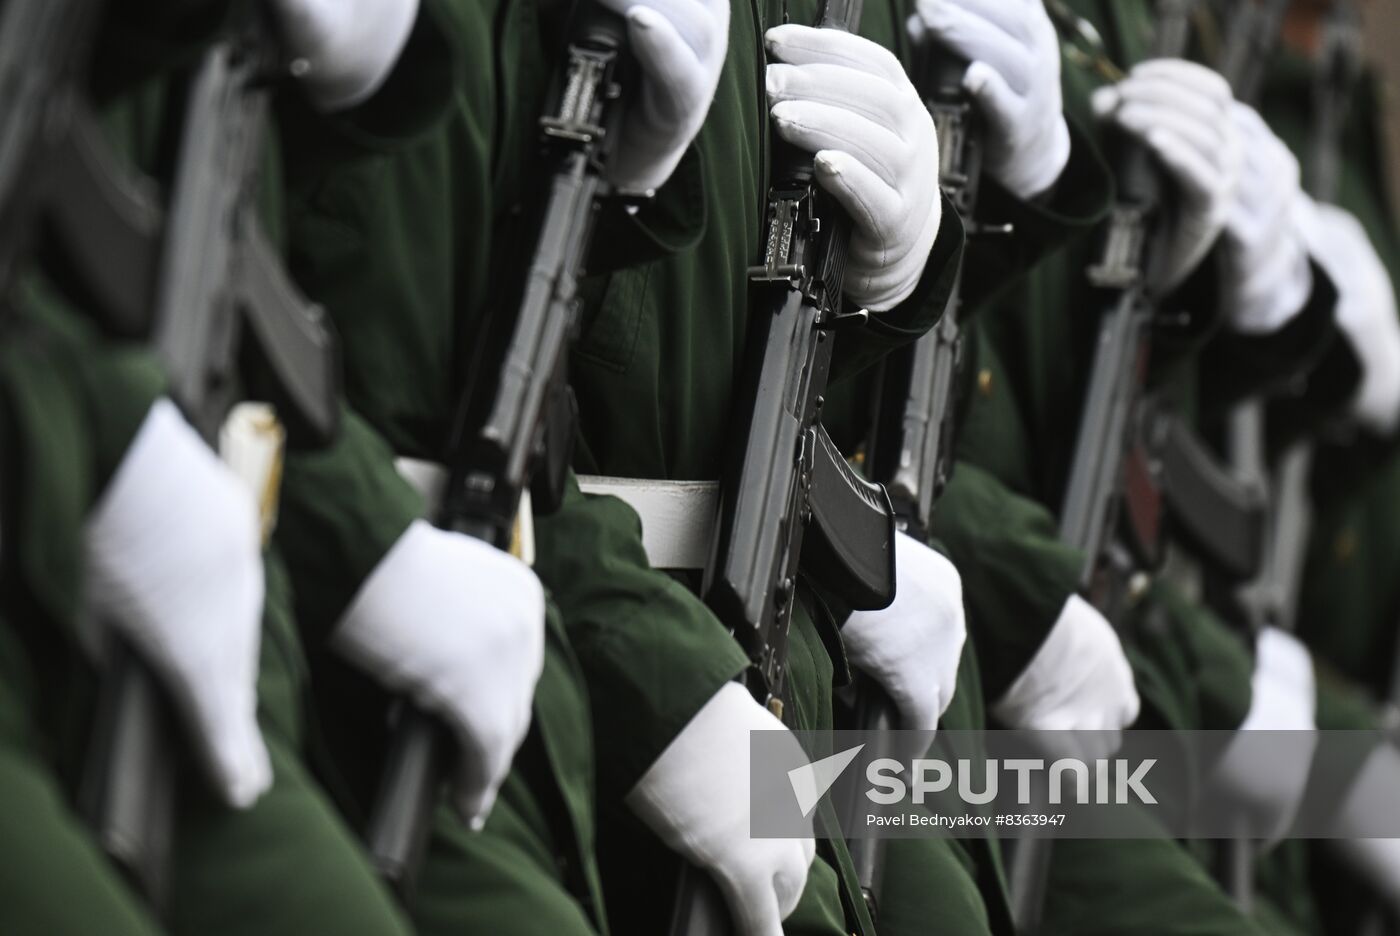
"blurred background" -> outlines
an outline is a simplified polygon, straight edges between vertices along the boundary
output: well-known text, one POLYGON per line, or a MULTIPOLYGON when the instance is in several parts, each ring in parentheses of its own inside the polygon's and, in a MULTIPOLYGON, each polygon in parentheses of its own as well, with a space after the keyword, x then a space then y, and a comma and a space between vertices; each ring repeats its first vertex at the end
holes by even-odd
POLYGON ((1400 212, 1400 0, 1374 0, 1363 5, 1367 21, 1366 38, 1370 59, 1385 78, 1385 99, 1388 115, 1389 151, 1391 155, 1391 181, 1390 190, 1393 208, 1400 212))

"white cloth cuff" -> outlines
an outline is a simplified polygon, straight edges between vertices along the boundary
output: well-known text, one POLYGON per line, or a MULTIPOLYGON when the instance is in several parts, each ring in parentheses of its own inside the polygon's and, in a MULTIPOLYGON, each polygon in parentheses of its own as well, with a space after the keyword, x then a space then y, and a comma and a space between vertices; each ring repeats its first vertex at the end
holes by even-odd
MULTIPOLYGON (((750 730, 786 730, 782 723, 765 708, 759 705, 741 684, 733 682, 726 684, 698 711, 649 768, 626 797, 627 806, 672 848, 690 855, 698 844, 696 833, 677 822, 679 815, 667 804, 678 802, 712 802, 720 791, 707 783, 707 772, 693 769, 694 763, 713 760, 719 752, 725 752, 730 771, 747 778, 750 764, 750 730)), ((747 799, 747 784, 737 783, 727 789, 747 799)), ((729 803, 734 813, 747 811, 750 805, 746 801, 729 803)))
MULTIPOLYGON (((384 621, 432 618, 443 614, 439 576, 442 571, 441 554, 435 539, 450 535, 421 520, 414 520, 378 563, 363 584, 331 635, 331 644, 340 652, 362 664, 380 671, 395 672, 400 669, 395 652, 388 647, 380 648, 379 636, 384 621)), ((407 684, 395 681, 396 687, 407 684)))
POLYGON ((1069 597, 1046 638, 1030 662, 993 706, 993 713, 1008 725, 1025 726, 1033 712, 1057 701, 1065 692, 1065 674, 1081 671, 1084 657, 1097 658, 1101 656, 1101 645, 1111 642, 1121 656, 1121 646, 1111 626, 1093 606, 1076 594, 1069 597))
POLYGON ((1290 323, 1305 308, 1314 288, 1313 276, 1306 252, 1300 244, 1297 250, 1285 254, 1281 270, 1269 270, 1256 277, 1255 287, 1239 297, 1237 309, 1231 310, 1230 323, 1234 330, 1245 335, 1264 336, 1276 333, 1290 323))
POLYGON ((1065 118, 1061 115, 1055 130, 1043 152, 1033 160, 1027 159, 1018 164, 1016 174, 1009 173, 1000 182, 1009 192, 1024 201, 1030 201, 1048 192, 1060 178, 1068 164, 1072 148, 1070 132, 1065 118))
POLYGON ((308 99, 320 110, 327 113, 348 110, 368 100, 387 81, 407 44, 418 15, 419 0, 377 0, 355 3, 344 0, 307 0, 308 5, 316 7, 313 13, 287 14, 290 44, 304 69, 299 75, 308 99), (314 39, 307 30, 301 33, 310 39, 303 48, 297 48, 298 29, 289 22, 294 18, 299 22, 316 22, 318 29, 314 39))

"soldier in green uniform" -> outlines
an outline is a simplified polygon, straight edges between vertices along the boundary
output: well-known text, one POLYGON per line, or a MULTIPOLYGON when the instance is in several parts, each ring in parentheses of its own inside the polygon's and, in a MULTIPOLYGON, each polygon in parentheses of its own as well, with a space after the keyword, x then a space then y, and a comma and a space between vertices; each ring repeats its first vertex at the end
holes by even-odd
POLYGON ((1327 169, 1318 134, 1318 85, 1327 36, 1326 5, 1294 4, 1285 23, 1284 46, 1265 90, 1262 112, 1299 156, 1308 177, 1335 172, 1335 204, 1307 217, 1309 244, 1339 287, 1338 337, 1306 394, 1332 423, 1317 445, 1311 487, 1314 519, 1297 616, 1301 635, 1320 656, 1380 699, 1390 696, 1395 629, 1391 617, 1394 583, 1386 561, 1384 493, 1392 488, 1390 446, 1397 419, 1396 361, 1400 342, 1389 314, 1395 303, 1387 280, 1393 280, 1400 254, 1384 168, 1387 158, 1379 125, 1380 83, 1371 72, 1338 76, 1346 120, 1335 143, 1335 168, 1327 169), (1347 222, 1336 208, 1356 219, 1347 222))
MULTIPOLYGON (((416 380, 386 383, 382 376, 385 354, 421 355, 422 339, 384 338, 386 328, 422 329, 428 323, 469 343, 492 279, 478 272, 507 264, 515 244, 506 238, 455 232, 460 219, 476 215, 504 228, 529 181, 520 176, 542 88, 527 84, 530 93, 509 95, 523 78, 540 75, 541 33, 559 26, 525 8, 496 19, 501 68, 483 68, 465 88, 470 107, 443 133, 393 160, 363 159, 342 174, 308 179, 305 206, 293 235, 298 277, 336 312, 350 345, 349 379, 352 401, 391 442, 370 453, 380 459, 392 452, 432 457, 441 449, 450 399, 419 357, 405 357, 416 380), (401 258, 418 269, 449 273, 457 266, 460 283, 429 279, 424 295, 405 305, 401 292, 414 277, 379 274, 401 258), (443 206, 425 217, 444 217, 440 227, 400 208, 418 196, 443 206), (375 219, 391 222, 398 216, 413 221, 412 235, 397 235, 375 219), (346 234, 384 236, 382 249, 365 250, 346 234), (460 263, 465 246, 484 259, 475 266, 460 263), (422 310, 411 316, 385 317, 385 308, 422 310), (461 191, 461 202, 442 204, 442 191, 461 191), (387 289, 397 299, 383 305, 373 298, 387 289), (500 74, 506 83, 492 92, 491 74, 500 74), (454 231, 454 237, 431 237, 433 230, 454 231), (396 235, 413 248, 396 246, 396 235)), ((663 748, 694 773, 698 809, 717 785, 737 795, 747 780, 727 752, 747 750, 747 727, 778 724, 731 681, 746 664, 742 652, 682 584, 651 567, 633 512, 617 498, 579 496, 575 491, 554 516, 537 518, 537 569, 554 597, 588 677, 600 750, 599 796, 604 817, 624 809, 624 797, 653 824, 676 823, 686 803, 667 803, 666 782, 655 779, 668 768, 649 769, 663 748), (705 781, 707 766, 678 753, 703 741, 718 733, 715 766, 724 770, 718 784, 705 781), (669 747, 670 740, 690 722, 688 741, 669 747), (700 707, 712 714, 693 718, 700 707), (638 785, 643 772, 653 780, 638 785)), ((652 188, 680 161, 674 177, 638 213, 605 220, 590 269, 602 272, 639 247, 654 256, 693 243, 703 221, 709 224, 703 244, 724 275, 699 279, 694 247, 683 253, 687 279, 725 297, 724 310, 745 291, 742 273, 757 244, 766 110, 756 109, 760 84, 746 53, 714 56, 715 37, 695 31, 708 18, 745 37, 744 49, 757 47, 752 18, 698 7, 682 25, 702 76, 714 63, 722 94, 697 153, 681 156, 691 128, 643 127, 639 153, 672 137, 653 164, 625 187, 652 188), (749 153, 754 175, 738 189, 749 193, 749 207, 731 204, 733 187, 720 182, 726 150, 756 145, 749 153)), ((333 623, 348 603, 362 601, 343 586, 345 566, 364 568, 359 549, 369 553, 374 541, 322 534, 358 509, 363 514, 372 476, 366 468, 353 474, 327 458, 290 464, 288 486, 316 492, 316 497, 288 497, 281 536, 298 558, 299 580, 312 618, 333 623), (337 489, 358 494, 353 504, 329 504, 324 494, 337 489), (327 539, 356 549, 356 557, 326 555, 327 539), (359 489, 327 480, 349 476, 363 483, 359 489)), ((501 913, 485 896, 496 884, 488 869, 494 864, 510 869, 511 862, 491 853, 495 844, 549 820, 551 792, 535 793, 541 783, 569 783, 568 797, 587 797, 587 777, 556 764, 553 773, 521 770, 522 784, 505 788, 505 799, 483 829, 479 844, 435 845, 415 909, 421 927, 438 929, 501 913), (493 830, 496 815, 517 809, 514 794, 526 797, 524 820, 493 830)), ((798 900, 811 856, 810 844, 748 840, 747 824, 722 810, 711 810, 700 821, 723 824, 673 841, 722 876, 731 907, 745 932, 770 932, 798 900)), ((866 226, 866 238, 884 237, 865 248, 863 290, 873 301, 890 301, 915 289, 937 230, 935 176, 924 174, 920 197, 893 214, 890 201, 911 196, 893 180, 870 180, 869 169, 837 152, 829 160, 830 176, 867 177, 839 185, 860 196, 880 198, 866 209, 894 229, 866 226), (892 248, 906 230, 915 250, 895 263, 892 248)), ((622 931, 653 931, 667 912, 676 863, 650 857, 660 843, 642 841, 643 848, 624 854, 604 882, 615 889, 607 917, 622 931), (629 881, 636 872, 656 874, 661 886, 637 890, 629 881)), ((675 371, 707 382, 727 380, 741 357, 742 322, 679 314, 663 305, 645 310, 649 354, 661 352, 654 330, 690 326, 709 333, 702 343, 667 342, 663 350, 683 361, 703 349, 696 363, 675 371)), ((845 917, 861 913, 847 887, 845 908, 829 865, 824 864, 792 922, 795 926, 845 930, 845 917)), ((914 142, 932 147, 931 128, 918 98, 895 81, 904 79, 897 63, 873 46, 859 45, 865 64, 854 76, 867 96, 890 86, 903 94, 892 103, 925 121, 914 142)), ((546 675, 536 694, 538 735, 544 746, 574 750, 588 735, 560 716, 575 716, 583 707, 570 698, 562 706, 546 675), (545 719, 542 704, 557 709, 545 719)), ((604 300, 573 363, 586 426, 601 404, 577 377, 591 353, 600 352, 610 300, 604 300)), ((523 858, 531 861, 537 882, 574 884, 549 865, 550 844, 566 844, 552 828, 523 858)), ((795 68, 785 78, 795 83, 783 93, 800 104, 813 73, 795 68)), ((885 170, 908 172, 918 148, 885 145, 901 162, 885 170)), ((935 717, 952 683, 923 690, 935 717)), ((705 419, 723 418, 728 394, 706 401, 705 419)), ((918 334, 893 316, 886 326, 895 341, 918 334)), ((599 284, 614 302, 626 270, 599 284)), ((956 250, 954 241, 933 251, 941 271, 956 250)), ((827 658, 819 643, 808 639, 803 662, 827 658)), ((519 892, 534 910, 543 891, 538 883, 519 892)), ((660 263, 641 268, 658 283, 654 301, 662 302, 660 263)), ((721 449, 717 435, 703 461, 714 471, 721 449)), ((463 3, 460 14, 467 25, 486 15, 463 3)), ((613 420, 610 429, 641 428, 647 420, 613 420)), ((651 15, 643 4, 628 13, 644 26, 651 15)), ((949 569, 934 562, 929 573, 936 586, 949 569)), ((820 693, 821 682, 800 680, 805 691, 820 693)), ((825 115, 817 108, 813 128, 823 133, 825 115)), ((956 666, 956 645, 938 664, 956 666)), ((453 342, 438 342, 450 367, 453 342)), ((630 444, 608 445, 620 458, 630 444)), ((490 35, 465 27, 463 37, 490 35)), ((601 920, 601 907, 593 899, 592 915, 601 920)), ((704 306, 687 295, 685 308, 704 306)), ((937 165, 934 152, 926 153, 927 166, 937 165)), ((643 311, 628 312, 641 327, 643 311)), ((935 620, 957 617, 952 611, 942 611, 935 620)), ((894 24, 887 19, 881 27, 892 36, 894 24)), ((603 821, 602 835, 619 824, 603 821)), ((638 375, 655 372, 638 364, 638 375)), ((683 380, 675 390, 692 392, 683 380)), ((826 701, 812 710, 830 710, 826 701)))
MULTIPOLYGON (((444 82, 454 105, 406 147, 384 146, 374 118, 395 119, 392 108, 325 123, 314 115, 289 111, 283 124, 336 140, 335 163, 310 149, 290 166, 292 266, 299 282, 333 314, 344 343, 347 434, 335 450, 289 459, 280 538, 297 582, 300 615, 329 639, 313 660, 331 756, 351 816, 363 820, 380 774, 387 690, 405 694, 450 725, 457 744, 454 806, 441 808, 410 909, 419 932, 451 934, 481 931, 588 933, 608 930, 595 851, 593 739, 587 696, 566 630, 580 614, 568 586, 575 573, 536 563, 552 600, 546 607, 536 578, 519 560, 466 536, 436 529, 420 518, 433 511, 462 386, 495 380, 496 361, 476 352, 515 310, 506 306, 538 233, 523 224, 540 186, 534 153, 550 84, 563 64, 568 10, 457 0, 441 4, 457 53, 444 82)), ((665 252, 693 238, 703 225, 686 182, 689 142, 702 120, 725 56, 728 10, 723 4, 697 2, 672 10, 653 4, 627 5, 627 22, 640 77, 630 96, 609 182, 635 199, 633 212, 615 198, 602 207, 590 269, 665 252), (680 182, 666 183, 680 163, 680 182)), ((649 571, 639 553, 595 548, 582 529, 559 552, 580 566, 576 576, 622 590, 649 571)), ((582 499, 574 488, 552 519, 537 518, 533 539, 542 558, 560 527, 571 530, 582 499)), ((606 726, 610 735, 629 731, 624 723, 606 726)))
MULTIPOLYGON (((1276 430, 1286 443, 1301 425, 1324 425, 1315 442, 1308 488, 1312 521, 1295 616, 1299 634, 1318 658, 1318 725, 1324 729, 1373 729, 1384 723, 1380 703, 1392 699, 1395 620, 1394 576, 1388 569, 1393 534, 1386 516, 1396 488, 1393 440, 1400 400, 1396 379, 1400 342, 1393 283, 1398 268, 1396 231, 1384 168, 1387 156, 1379 128, 1380 83, 1360 62, 1359 25, 1336 4, 1292 3, 1284 22, 1281 51, 1265 89, 1261 110, 1302 161, 1306 179, 1336 203, 1309 207, 1300 220, 1311 251, 1338 289, 1337 337, 1306 387, 1276 408, 1276 430), (1337 138, 1328 139, 1328 122, 1338 126, 1337 138)), ((1316 908, 1300 907, 1293 912, 1319 932, 1353 931, 1380 906, 1394 906, 1400 871, 1392 840, 1358 839, 1292 846, 1269 867, 1264 882, 1273 896, 1311 878, 1316 908)), ((1375 807, 1366 794, 1394 787, 1398 760, 1392 747, 1383 745, 1355 767, 1353 786, 1314 791, 1337 802, 1341 831, 1364 835, 1375 807)))
MULTIPOLYGON (((840 841, 821 841, 808 871, 812 844, 764 842, 748 839, 747 730, 781 725, 733 682, 747 664, 738 647, 692 592, 708 538, 706 509, 694 506, 669 521, 648 505, 647 491, 690 498, 719 475, 735 414, 748 404, 734 393, 745 355, 750 299, 745 271, 761 253, 771 108, 778 133, 818 156, 818 181, 838 195, 857 223, 847 297, 875 312, 871 331, 839 336, 834 386, 887 348, 916 337, 938 313, 959 231, 946 214, 936 230, 936 157, 930 122, 899 61, 867 39, 810 31, 817 5, 756 5, 731 12, 729 53, 714 104, 697 141, 699 160, 690 181, 707 225, 699 242, 655 263, 619 271, 600 282, 571 364, 583 425, 578 460, 590 524, 566 525, 564 515, 544 522, 540 564, 545 580, 568 583, 560 602, 584 612, 571 624, 592 697, 599 744, 600 851, 611 919, 619 931, 654 932, 666 926, 682 857, 716 879, 742 932, 773 933, 784 915, 786 932, 868 932, 863 905, 840 841), (654 570, 626 584, 580 574, 577 556, 595 553, 644 556, 654 570)), ((946 610, 951 579, 946 561, 901 538, 896 551, 903 597, 926 606, 884 618, 857 617, 838 635, 832 619, 803 593, 791 635, 785 722, 804 729, 830 726, 832 679, 844 679, 848 656, 867 665, 917 723, 927 725, 948 702, 961 613, 946 610), (922 687, 894 662, 861 655, 895 616, 919 622, 921 648, 908 662, 934 657, 937 668, 922 687)), ((903 12, 888 4, 866 4, 860 34, 905 50, 903 12)), ((834 821, 823 805, 816 820, 829 834, 834 821)))
MULTIPOLYGON (((1085 243, 1035 270, 1027 286, 989 315, 977 345, 977 383, 939 533, 964 563, 973 628, 992 628, 999 639, 982 642, 985 681, 993 712, 1012 724, 1115 727, 1132 722, 1141 691, 1152 723, 1191 727, 1236 727, 1247 715, 1252 664, 1247 647, 1201 609, 1159 584, 1154 615, 1167 624, 1127 632, 1146 635, 1127 648, 1136 672, 1124 682, 1124 656, 1105 621, 1074 596, 1084 559, 1054 540, 1054 515, 1064 484, 1094 324, 1092 316, 1065 317, 1043 309, 1049 296, 1057 309, 1094 307, 1079 285, 1091 245, 1085 243), (1076 633, 1074 654, 1052 652, 1076 633), (1095 659, 1106 676, 1093 676, 1095 659)), ((1249 932, 1249 926, 1189 854, 1172 843, 1059 843, 1044 928, 1048 931, 1158 931, 1178 921, 1196 931, 1249 932), (1134 896, 1105 902, 1109 889, 1134 896)), ((1216 151, 1193 158, 1190 147, 1162 140, 1181 124, 1157 112, 1159 139, 1148 141, 1164 159, 1177 187, 1168 190, 1168 221, 1178 233, 1175 278, 1183 280, 1216 238, 1230 188, 1181 184, 1229 177, 1229 140, 1206 134, 1216 151)), ((1098 36, 1062 8, 1056 11, 1068 38, 1067 102, 1087 122, 1088 91, 1117 70, 1108 55, 1127 62, 1141 56, 1152 33, 1148 6, 1135 4, 1106 10, 1089 4, 1075 7, 1106 32, 1113 49, 1083 45, 1081 36, 1098 36)), ((1173 375, 1172 360, 1189 362, 1195 338, 1186 330, 1156 337, 1158 385, 1173 375)), ((1199 86, 1199 107, 1218 108, 1220 125, 1227 126, 1228 93, 1188 68, 1171 79, 1186 90, 1199 86)), ((1278 346, 1326 325, 1328 306, 1320 295, 1298 312, 1299 322, 1278 346)), ((1124 91, 1142 114, 1159 92, 1149 83, 1154 66, 1124 91)), ((1276 350, 1253 357, 1280 370, 1294 363, 1276 350)), ((1250 270, 1227 270, 1221 279, 1231 283, 1250 270)), ((1245 316, 1234 307, 1232 325, 1240 332, 1245 316)))
MULTIPOLYGON (((406 926, 302 760, 304 671, 284 573, 274 550, 262 556, 257 511, 272 491, 276 446, 247 445, 247 422, 225 425, 222 448, 236 470, 224 467, 165 398, 161 369, 141 347, 107 342, 70 311, 63 295, 71 284, 58 274, 51 289, 31 276, 6 323, 17 339, 6 343, 5 426, 9 453, 5 495, 7 653, 6 694, 33 715, 9 717, 6 778, 14 790, 10 843, 24 850, 5 862, 6 928, 16 932, 159 932, 137 899, 111 876, 66 809, 85 750, 94 679, 78 648, 85 643, 81 599, 128 636, 171 692, 195 758, 181 774, 167 924, 173 932, 406 932, 406 926)), ((115 4, 101 37, 97 87, 108 136, 131 165, 164 179, 162 132, 174 125, 180 80, 169 68, 188 66, 243 10, 222 3, 186 4, 115 4)), ((397 50, 376 57, 333 31, 309 39, 297 29, 306 4, 279 4, 288 45, 308 65, 303 91, 342 103, 379 85, 397 50)), ((422 42, 436 33, 409 4, 385 20, 382 4, 355 4, 355 20, 378 22, 380 43, 422 42)), ((264 193, 275 206, 275 176, 264 175, 264 193)))
MULTIPOLYGON (((927 57, 953 55, 968 65, 962 82, 976 110, 975 136, 986 158, 974 224, 992 233, 972 239, 964 253, 962 327, 967 333, 986 298, 1008 288, 1044 254, 1094 227, 1108 205, 1110 175, 1082 130, 1064 117, 1060 87, 1061 53, 1055 29, 1041 2, 990 5, 975 2, 917 3, 909 29, 927 57)), ((938 871, 935 862, 944 847, 969 870, 983 900, 968 912, 993 932, 1007 932, 1010 922, 998 848, 993 838, 947 845, 914 840, 888 842, 878 924, 886 932, 918 932, 932 919, 948 922, 953 931, 971 930, 958 913, 969 892, 955 884, 959 876, 938 871)), ((981 729, 987 722, 974 634, 967 641, 953 705, 940 722, 945 728, 981 729)), ((966 518, 970 499, 978 497, 977 468, 958 464, 950 486, 935 513, 935 533, 946 529, 947 516, 966 518)), ((962 552, 962 574, 975 578, 986 575, 987 555, 962 552)), ((1014 519, 997 508, 970 529, 1001 529, 1014 519)), ((959 412, 966 414, 968 395, 976 392, 976 374, 965 369, 959 412)), ((858 413, 869 404, 855 404, 858 413)))
POLYGON ((75 621, 79 588, 82 520, 101 478, 111 475, 117 453, 93 451, 95 418, 118 438, 133 436, 159 382, 158 369, 139 353, 123 354, 106 346, 71 315, 48 322, 14 300, 7 310, 3 346, 3 434, 6 457, 3 488, 4 595, 3 662, 4 735, 0 786, 9 805, 4 813, 6 851, 0 878, 5 898, 0 923, 8 932, 86 933, 101 925, 116 933, 151 934, 161 930, 99 849, 71 807, 68 784, 54 757, 53 724, 38 713, 57 711, 47 675, 55 670, 52 661, 72 651, 71 638, 54 624, 75 621))

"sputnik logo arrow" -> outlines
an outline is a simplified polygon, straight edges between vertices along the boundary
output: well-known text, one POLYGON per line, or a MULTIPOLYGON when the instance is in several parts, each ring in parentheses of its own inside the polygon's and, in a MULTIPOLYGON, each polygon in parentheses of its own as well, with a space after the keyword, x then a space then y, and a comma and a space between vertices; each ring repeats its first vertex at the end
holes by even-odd
POLYGON ((852 748, 789 771, 787 775, 803 817, 809 816, 815 808, 822 796, 826 793, 866 745, 862 744, 852 748))

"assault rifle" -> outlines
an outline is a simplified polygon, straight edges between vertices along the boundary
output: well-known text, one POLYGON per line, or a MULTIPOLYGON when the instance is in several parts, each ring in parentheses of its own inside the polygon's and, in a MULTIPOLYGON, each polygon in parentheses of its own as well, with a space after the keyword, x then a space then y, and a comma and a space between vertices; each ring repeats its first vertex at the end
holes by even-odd
MULTIPOLYGON (((898 424, 877 426, 871 453, 872 474, 886 483, 899 530, 927 544, 933 512, 952 472, 953 424, 956 413, 955 391, 961 363, 962 273, 959 269, 942 315, 934 329, 889 363, 881 399, 903 400, 898 424)), ((961 84, 968 63, 942 50, 925 51, 920 85, 926 89, 926 104, 933 117, 939 141, 939 175, 942 192, 957 209, 965 226, 972 226, 983 161, 975 110, 961 84)), ((871 756, 893 755, 884 733, 898 728, 898 713, 885 692, 869 678, 857 676, 854 697, 854 725, 870 735, 867 744, 879 748, 871 756)), ((878 916, 877 900, 883 869, 884 839, 862 837, 847 840, 851 859, 872 917, 878 916)), ((864 814, 863 796, 855 789, 842 817, 849 823, 864 814)))
MULTIPOLYGON (((1154 235, 1161 194, 1160 172, 1146 147, 1124 140, 1116 161, 1117 195, 1108 222, 1100 258, 1086 273, 1103 300, 1097 343, 1060 520, 1059 538, 1084 554, 1081 587, 1112 622, 1135 582, 1131 582, 1140 555, 1154 547, 1160 535, 1159 485, 1149 447, 1161 441, 1149 437, 1154 420, 1142 399, 1155 306, 1146 289, 1147 274, 1154 259, 1154 235), (1126 538, 1118 535, 1119 511, 1126 515, 1126 538)), ((1025 837, 1015 847, 1009 869, 1013 919, 1020 935, 1039 931, 1047 884, 1052 841, 1025 837)), ((1153 58, 1180 58, 1187 49, 1191 0, 1159 0, 1153 58)))
MULTIPOLYGON (((333 337, 321 312, 299 295, 263 234, 256 208, 271 82, 278 65, 275 47, 259 21, 210 49, 191 83, 168 212, 153 206, 143 209, 162 219, 160 249, 148 295, 155 347, 169 378, 169 393, 206 442, 217 451, 219 427, 240 397, 245 328, 272 379, 267 389, 291 435, 308 445, 328 442, 338 427, 338 366, 333 337)), ((79 796, 103 846, 125 867, 158 910, 166 897, 175 797, 173 731, 164 695, 142 661, 114 633, 104 671, 98 720, 79 796)))
MULTIPOLYGON (((836 329, 867 322, 867 312, 842 312, 844 276, 852 222, 816 181, 812 154, 775 141, 767 213, 767 234, 762 262, 748 271, 760 294, 752 312, 748 359, 740 388, 742 438, 721 479, 718 518, 701 597, 731 631, 753 663, 745 678, 755 697, 782 718, 787 670, 787 639, 797 595, 798 568, 855 608, 887 607, 894 594, 893 513, 885 489, 857 476, 820 423, 836 329)), ((692 936, 733 931, 717 886, 689 865, 682 875, 670 932, 692 936)), ((823 29, 857 30, 863 0, 825 0, 818 25, 823 29)))
MULTIPOLYGON (((1268 66, 1273 55, 1289 0, 1250 1, 1231 5, 1229 24, 1219 70, 1232 87, 1236 100, 1252 105, 1257 102, 1268 66)), ((1236 479, 1263 494, 1269 489, 1265 450, 1265 399, 1257 395, 1238 404, 1228 416, 1228 458, 1236 479)), ((1289 586, 1275 577, 1279 570, 1270 559, 1280 549, 1279 531, 1273 517, 1265 516, 1261 560, 1255 575, 1236 589, 1235 600, 1249 634, 1256 634, 1264 626, 1277 622, 1277 599, 1289 586)), ((1224 843, 1220 877, 1226 890, 1242 909, 1249 910, 1253 902, 1255 849, 1252 839, 1243 835, 1224 843)))
MULTIPOLYGON (((1220 70, 1233 89, 1236 99, 1252 105, 1257 101, 1265 71, 1278 38, 1282 17, 1288 5, 1287 0, 1267 0, 1262 4, 1252 2, 1238 5, 1228 33, 1220 70)), ((1265 448, 1265 399, 1254 397, 1240 403, 1229 415, 1228 457, 1236 476, 1265 491, 1270 489, 1265 448)), ((1252 634, 1265 625, 1281 625, 1288 584, 1277 579, 1280 570, 1272 559, 1282 546, 1276 522, 1271 517, 1266 526, 1265 557, 1257 576, 1243 584, 1236 593, 1236 601, 1252 634)))
MULTIPOLYGON (((492 323, 510 329, 503 357, 484 397, 470 382, 461 396, 447 453, 448 484, 436 525, 510 550, 518 518, 532 509, 547 514, 562 498, 575 424, 575 405, 564 374, 568 344, 576 332, 579 300, 577 290, 592 239, 598 201, 609 193, 604 178, 626 102, 629 79, 625 23, 590 0, 583 0, 574 11, 564 68, 539 126, 547 175, 537 233, 524 279, 516 287, 514 320, 492 323)), ((452 753, 451 744, 438 720, 402 701, 396 705, 394 730, 367 833, 368 847, 377 869, 407 903, 428 840, 432 816, 452 753)))
MULTIPOLYGON (((899 381, 905 399, 900 424, 886 445, 877 444, 876 474, 885 478, 900 529, 927 542, 934 507, 951 474, 953 406, 961 347, 962 302, 962 273, 960 268, 941 318, 933 330, 908 349, 908 377, 899 381), (885 467, 881 451, 888 452, 893 462, 885 467)), ((927 65, 928 107, 934 119, 939 141, 941 189, 968 226, 972 225, 980 179, 982 155, 975 111, 961 86, 967 63, 945 53, 931 53, 927 65)))

